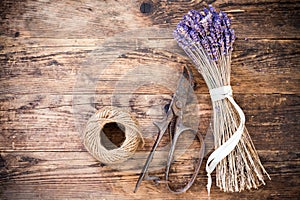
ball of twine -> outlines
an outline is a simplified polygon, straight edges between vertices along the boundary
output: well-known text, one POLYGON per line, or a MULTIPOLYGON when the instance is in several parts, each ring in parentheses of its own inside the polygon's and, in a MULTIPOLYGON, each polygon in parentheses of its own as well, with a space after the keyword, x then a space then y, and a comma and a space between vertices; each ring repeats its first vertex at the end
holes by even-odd
POLYGON ((137 122, 130 114, 117 108, 109 107, 111 108, 103 108, 98 111, 88 120, 86 128, 83 135, 84 139, 84 144, 87 150, 98 160, 103 163, 108 164, 112 164, 119 163, 123 162, 132 156, 137 149, 140 143, 144 144, 143 138, 137 122), (101 144, 101 133, 104 127, 107 123, 116 123, 125 129, 125 139, 119 148, 111 149, 109 150, 101 144))

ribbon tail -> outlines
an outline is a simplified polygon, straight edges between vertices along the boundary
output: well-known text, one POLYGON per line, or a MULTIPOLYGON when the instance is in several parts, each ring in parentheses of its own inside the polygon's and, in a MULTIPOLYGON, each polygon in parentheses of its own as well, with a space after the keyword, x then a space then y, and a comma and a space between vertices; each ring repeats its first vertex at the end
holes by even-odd
POLYGON ((212 181, 211 174, 209 173, 207 175, 208 177, 208 181, 207 186, 208 196, 210 196, 210 191, 212 183, 212 181))
POLYGON ((234 149, 240 140, 244 130, 245 122, 245 116, 242 110, 230 95, 226 95, 225 97, 229 100, 236 110, 237 111, 240 118, 240 124, 235 133, 223 144, 214 151, 209 157, 206 166, 206 170, 208 174, 208 181, 207 188, 209 195, 210 193, 210 188, 212 183, 211 176, 211 172, 214 171, 218 163, 228 155, 229 155, 232 150, 234 150, 234 149))

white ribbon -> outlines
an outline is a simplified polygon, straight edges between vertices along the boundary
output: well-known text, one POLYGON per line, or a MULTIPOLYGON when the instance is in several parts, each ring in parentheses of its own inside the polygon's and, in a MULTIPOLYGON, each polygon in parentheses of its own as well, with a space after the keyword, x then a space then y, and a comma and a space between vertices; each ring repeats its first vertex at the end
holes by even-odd
POLYGON ((213 102, 224 99, 227 97, 225 96, 230 96, 231 98, 232 94, 232 89, 230 85, 226 85, 228 86, 225 86, 217 88, 211 89, 210 92, 211 98, 213 102))
POLYGON ((210 92, 211 98, 213 102, 221 100, 227 98, 231 103, 234 107, 238 113, 240 118, 240 124, 235 133, 223 144, 219 147, 210 155, 206 164, 206 168, 208 179, 207 189, 208 191, 208 195, 210 195, 210 190, 212 183, 211 174, 214 170, 219 162, 227 156, 235 148, 242 136, 245 125, 245 116, 242 110, 234 100, 232 96, 232 91, 231 86, 223 86, 223 87, 211 89, 210 92))

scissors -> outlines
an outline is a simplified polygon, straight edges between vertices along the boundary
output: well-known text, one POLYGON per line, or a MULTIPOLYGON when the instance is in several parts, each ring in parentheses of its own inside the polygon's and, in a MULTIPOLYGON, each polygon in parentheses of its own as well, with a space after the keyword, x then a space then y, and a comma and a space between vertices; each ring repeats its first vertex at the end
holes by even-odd
POLYGON ((204 153, 204 144, 202 136, 198 131, 196 131, 189 127, 186 127, 183 123, 183 112, 185 107, 187 103, 188 97, 194 85, 193 77, 192 72, 186 65, 182 69, 182 73, 179 80, 176 91, 172 98, 171 102, 167 108, 167 111, 162 121, 158 122, 154 122, 154 124, 159 129, 158 133, 157 138, 154 144, 143 168, 140 175, 135 187, 134 191, 135 193, 143 180, 152 180, 159 183, 159 177, 148 176, 148 170, 150 163, 159 144, 162 139, 164 134, 169 130, 171 145, 169 152, 166 169, 165 176, 165 181, 169 190, 173 193, 181 193, 187 191, 193 184, 200 169, 204 153), (196 134, 201 144, 200 155, 194 172, 190 180, 183 188, 179 189, 172 189, 169 184, 169 177, 170 169, 171 165, 174 160, 174 154, 177 142, 180 135, 186 131, 190 131, 196 134))

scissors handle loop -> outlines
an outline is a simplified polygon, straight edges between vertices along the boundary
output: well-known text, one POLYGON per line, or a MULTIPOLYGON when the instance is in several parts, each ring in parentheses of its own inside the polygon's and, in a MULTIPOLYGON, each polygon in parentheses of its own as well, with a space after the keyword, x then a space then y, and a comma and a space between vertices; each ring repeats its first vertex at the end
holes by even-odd
POLYGON ((170 185, 169 177, 171 165, 174 160, 174 154, 177 142, 180 135, 181 134, 185 131, 191 131, 195 132, 193 129, 184 127, 186 128, 181 129, 181 131, 176 134, 175 132, 174 136, 169 153, 166 170, 165 177, 166 182, 168 190, 173 193, 177 194, 185 192, 192 186, 199 172, 203 159, 205 150, 205 146, 202 135, 198 132, 196 132, 197 137, 199 140, 201 144, 201 148, 199 152, 199 156, 198 161, 196 165, 194 173, 193 172, 192 176, 189 181, 183 188, 177 189, 173 189, 170 185))

